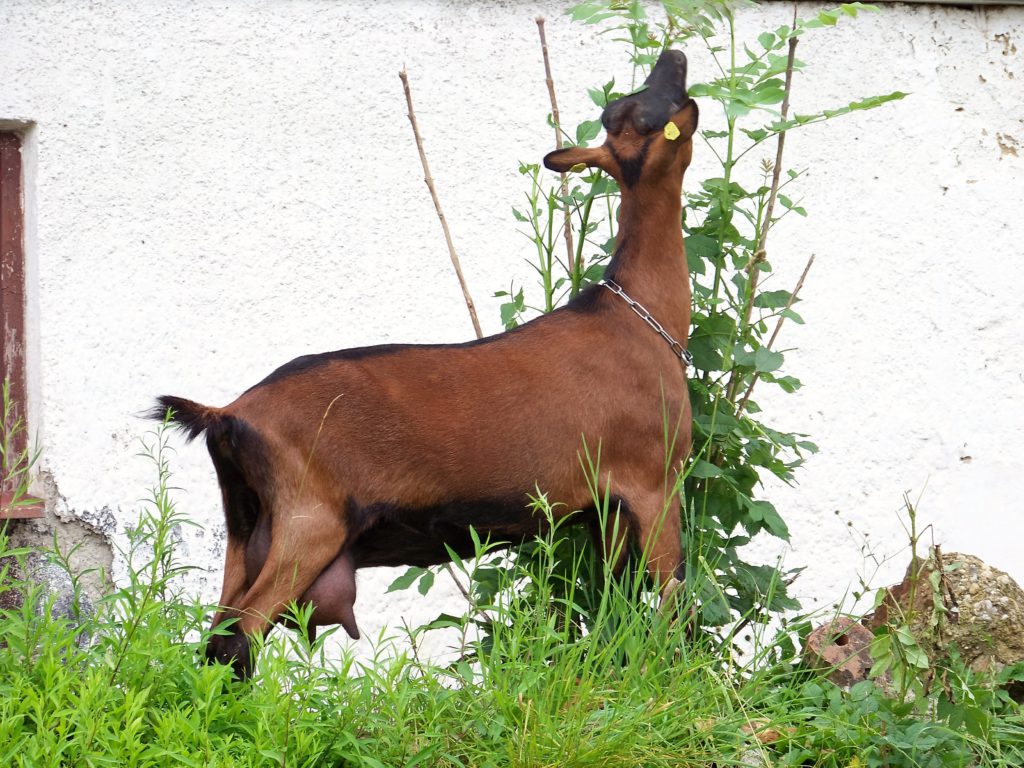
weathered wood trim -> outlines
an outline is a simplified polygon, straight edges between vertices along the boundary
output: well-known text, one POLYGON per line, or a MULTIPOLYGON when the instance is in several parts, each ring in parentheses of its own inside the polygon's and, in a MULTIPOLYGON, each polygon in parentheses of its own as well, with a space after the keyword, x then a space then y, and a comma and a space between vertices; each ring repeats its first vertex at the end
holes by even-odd
MULTIPOLYGON (((20 136, 12 132, 0 132, 0 382, 9 378, 14 407, 13 422, 20 421, 23 428, 14 436, 9 449, 14 456, 21 455, 27 448, 27 391, 25 371, 25 308, 24 197, 23 193, 22 144, 20 136)), ((42 513, 41 505, 19 507, 14 509, 8 509, 12 489, 4 486, 0 480, 0 519, 11 518, 40 517, 42 513)))
POLYGON ((13 500, 13 494, 5 490, 0 495, 0 521, 11 519, 34 519, 43 518, 45 513, 44 500, 29 496, 21 498, 23 503, 16 507, 10 507, 13 500))

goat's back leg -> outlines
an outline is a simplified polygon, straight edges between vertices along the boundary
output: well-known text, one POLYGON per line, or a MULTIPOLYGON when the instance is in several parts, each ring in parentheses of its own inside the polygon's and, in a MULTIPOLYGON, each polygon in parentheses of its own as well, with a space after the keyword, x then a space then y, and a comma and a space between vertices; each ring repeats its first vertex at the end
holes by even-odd
POLYGON ((300 505, 278 506, 272 520, 272 540, 266 562, 244 596, 231 605, 230 614, 239 618, 228 635, 216 635, 210 638, 206 654, 208 658, 233 665, 238 676, 245 679, 251 672, 250 636, 266 633, 291 601, 298 601, 324 570, 334 561, 345 542, 346 532, 341 512, 320 503, 304 503, 300 505))
POLYGON ((238 604, 245 594, 248 588, 245 563, 245 554, 248 542, 243 538, 233 533, 229 529, 227 537, 225 565, 222 589, 217 611, 214 615, 210 628, 214 628, 230 615, 230 608, 238 604))

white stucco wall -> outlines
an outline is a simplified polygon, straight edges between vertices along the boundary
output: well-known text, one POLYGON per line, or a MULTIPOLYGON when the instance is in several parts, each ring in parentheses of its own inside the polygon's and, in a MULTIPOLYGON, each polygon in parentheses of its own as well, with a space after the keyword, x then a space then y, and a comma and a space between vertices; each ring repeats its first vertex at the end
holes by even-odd
MULTIPOLYGON (((497 290, 531 278, 527 245, 509 211, 526 190, 517 163, 539 161, 552 141, 534 16, 545 14, 563 117, 568 124, 598 116, 584 89, 630 73, 618 44, 564 18, 561 3, 457 2, 51 2, 3 0, 0 10, 0 119, 30 121, 35 224, 28 240, 38 282, 30 287, 39 316, 32 379, 35 417, 60 514, 90 521, 119 543, 154 472, 135 455, 147 424, 137 417, 162 392, 221 405, 297 354, 384 342, 464 341, 472 333, 420 169, 397 72, 407 66, 433 174, 486 331, 499 331, 497 290)), ((810 253, 817 257, 800 305, 807 325, 786 327, 787 369, 806 384, 799 395, 770 399, 780 425, 807 432, 823 448, 800 473, 800 486, 768 490, 794 532, 787 565, 808 567, 794 589, 811 604, 829 605, 858 577, 862 555, 835 510, 869 534, 881 554, 897 553, 903 539, 897 513, 908 490, 945 549, 971 551, 1023 581, 1020 473, 1024 427, 1024 277, 1024 69, 1017 48, 1024 40, 1024 8, 977 10, 888 4, 880 13, 804 38, 799 56, 812 65, 793 96, 796 111, 897 89, 913 94, 905 101, 791 135, 787 164, 811 169, 801 188, 811 218, 786 222, 771 242, 776 287, 791 287, 810 253)), ((178 502, 204 529, 184 529, 183 555, 197 567, 189 586, 211 601, 219 594, 223 526, 214 476, 205 449, 176 440, 178 502)), ((414 621, 437 613, 413 594, 383 598, 393 573, 361 571, 357 617, 371 638, 386 619, 414 621)), ((788 5, 743 11, 739 27, 751 37, 786 20, 788 5)), ((698 147, 687 186, 714 169, 710 157, 698 147)), ((692 81, 708 75, 707 56, 690 50, 692 81)), ((896 578, 906 559, 889 565, 879 583, 896 578)))

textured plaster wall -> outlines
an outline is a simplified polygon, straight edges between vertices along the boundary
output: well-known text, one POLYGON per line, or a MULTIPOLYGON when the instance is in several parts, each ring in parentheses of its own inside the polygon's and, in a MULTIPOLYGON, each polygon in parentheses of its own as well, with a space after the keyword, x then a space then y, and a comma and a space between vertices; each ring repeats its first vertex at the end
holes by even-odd
MULTIPOLYGON (((3 0, 0 14, 0 119, 30 121, 32 306, 38 321, 30 381, 54 515, 83 522, 120 545, 154 471, 136 455, 147 424, 137 417, 162 392, 222 405, 281 363, 303 353, 385 342, 464 341, 472 332, 419 168, 397 71, 407 65, 434 177, 487 332, 499 331, 497 290, 531 278, 527 245, 509 212, 526 190, 518 162, 536 162, 550 147, 549 108, 533 17, 545 14, 563 115, 568 123, 597 117, 584 88, 630 75, 618 44, 564 18, 560 3, 460 2, 47 2, 3 0)), ((811 604, 828 605, 856 580, 863 561, 844 519, 869 533, 880 554, 895 554, 904 538, 896 515, 907 490, 947 550, 969 550, 1024 581, 1019 549, 1024 532, 1019 489, 1024 423, 1021 244, 1024 240, 1024 8, 970 10, 887 4, 880 13, 804 39, 799 56, 813 65, 793 97, 797 112, 895 88, 913 93, 904 101, 790 136, 789 165, 811 169, 801 188, 811 218, 786 222, 771 244, 775 288, 792 287, 809 254, 817 257, 800 306, 808 324, 786 328, 787 370, 806 384, 797 396, 761 398, 783 427, 808 432, 823 448, 800 473, 800 485, 767 489, 794 533, 786 564, 808 566, 794 589, 811 604)), ((182 529, 182 556, 195 567, 188 587, 212 601, 218 595, 224 531, 215 480, 204 448, 175 439, 178 505, 204 527, 182 529)), ((459 603, 451 588, 428 607, 416 595, 383 596, 392 572, 361 571, 357 615, 367 636, 404 615, 411 623, 459 603)), ((742 12, 739 29, 751 37, 786 20, 787 5, 742 12)), ((687 186, 714 170, 710 156, 698 146, 687 186)), ((692 51, 691 78, 707 77, 710 65, 704 53, 692 51)), ((886 566, 881 581, 895 579, 903 561, 886 566)), ((771 559, 777 547, 765 541, 758 552, 771 559)))

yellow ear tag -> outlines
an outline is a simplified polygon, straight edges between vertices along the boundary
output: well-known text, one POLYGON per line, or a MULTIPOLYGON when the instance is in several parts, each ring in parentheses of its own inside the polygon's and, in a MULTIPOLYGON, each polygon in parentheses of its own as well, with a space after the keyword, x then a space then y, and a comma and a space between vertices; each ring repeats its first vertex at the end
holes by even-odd
POLYGON ((584 163, 578 163, 570 167, 570 172, 577 173, 583 172, 588 166, 584 163))
POLYGON ((680 131, 674 122, 669 121, 664 127, 663 132, 666 139, 673 141, 677 139, 680 135, 680 131))

